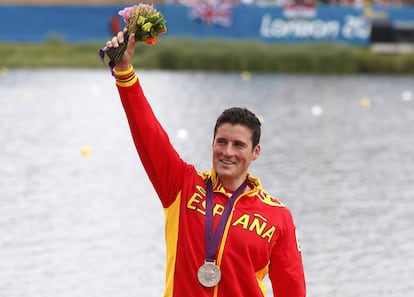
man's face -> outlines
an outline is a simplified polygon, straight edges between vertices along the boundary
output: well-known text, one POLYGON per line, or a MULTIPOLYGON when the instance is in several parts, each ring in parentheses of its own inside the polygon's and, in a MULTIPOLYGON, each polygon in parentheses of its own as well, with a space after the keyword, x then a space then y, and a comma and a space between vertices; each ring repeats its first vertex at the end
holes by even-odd
POLYGON ((225 123, 218 127, 212 146, 213 152, 213 165, 224 187, 234 190, 243 182, 246 177, 247 172, 250 162, 258 158, 260 151, 260 145, 258 145, 254 148, 252 148, 252 131, 245 126, 239 124, 233 125, 229 123, 225 123))

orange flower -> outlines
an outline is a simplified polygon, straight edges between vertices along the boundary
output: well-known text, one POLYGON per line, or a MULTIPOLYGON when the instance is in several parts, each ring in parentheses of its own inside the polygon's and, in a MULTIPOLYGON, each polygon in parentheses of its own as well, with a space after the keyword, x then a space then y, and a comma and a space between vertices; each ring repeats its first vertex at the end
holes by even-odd
POLYGON ((163 34, 167 32, 167 28, 165 26, 162 30, 158 31, 158 34, 163 34))
POLYGON ((146 44, 153 45, 151 44, 156 44, 158 37, 156 36, 147 38, 144 40, 146 44))

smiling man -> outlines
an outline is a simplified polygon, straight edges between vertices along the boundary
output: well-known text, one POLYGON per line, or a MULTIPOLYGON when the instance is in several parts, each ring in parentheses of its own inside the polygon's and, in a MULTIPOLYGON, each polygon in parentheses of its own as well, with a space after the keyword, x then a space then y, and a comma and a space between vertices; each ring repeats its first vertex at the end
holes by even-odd
MULTIPOLYGON (((245 108, 236 107, 225 110, 216 121, 212 146, 212 171, 198 171, 191 165, 182 160, 171 144, 165 131, 155 116, 144 94, 131 63, 135 48, 135 38, 131 33, 126 51, 120 61, 115 65, 114 72, 116 83, 129 124, 134 142, 143 165, 157 193, 164 208, 165 218, 167 258, 166 269, 165 297, 266 297, 266 290, 263 280, 267 274, 270 278, 274 295, 280 297, 304 297, 306 293, 301 253, 296 236, 296 229, 290 212, 285 206, 264 190, 259 180, 248 173, 249 165, 260 156, 260 145, 261 123, 253 113, 245 108)), ((117 47, 124 42, 124 33, 120 32, 107 43, 106 47, 117 47)))
POLYGON ((224 187, 228 189, 235 190, 246 178, 247 171, 251 162, 258 158, 260 151, 260 128, 261 124, 254 114, 246 109, 236 108, 232 108, 223 112, 221 116, 217 119, 216 125, 214 130, 213 151, 213 166, 224 187))

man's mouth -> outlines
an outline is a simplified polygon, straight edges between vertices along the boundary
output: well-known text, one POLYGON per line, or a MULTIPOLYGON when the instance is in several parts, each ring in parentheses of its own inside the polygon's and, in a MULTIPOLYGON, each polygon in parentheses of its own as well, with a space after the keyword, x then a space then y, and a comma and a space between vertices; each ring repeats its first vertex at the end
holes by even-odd
POLYGON ((220 161, 222 164, 223 165, 228 166, 233 165, 236 163, 230 160, 225 160, 221 159, 220 161))

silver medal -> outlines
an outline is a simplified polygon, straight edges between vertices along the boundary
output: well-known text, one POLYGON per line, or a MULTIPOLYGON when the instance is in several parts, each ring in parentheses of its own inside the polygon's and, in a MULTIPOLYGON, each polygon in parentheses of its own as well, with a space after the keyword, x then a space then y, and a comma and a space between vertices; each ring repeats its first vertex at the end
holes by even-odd
POLYGON ((197 276, 200 283, 205 287, 213 287, 217 285, 221 278, 221 272, 218 266, 213 262, 208 262, 206 261, 199 269, 197 273, 197 276))

